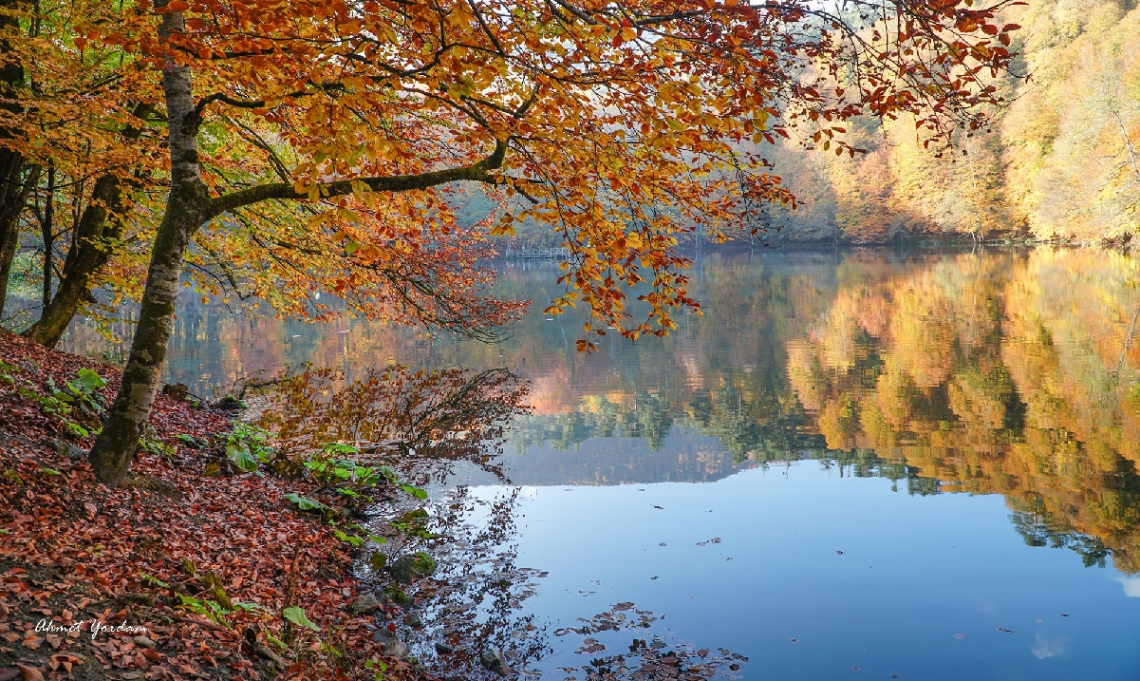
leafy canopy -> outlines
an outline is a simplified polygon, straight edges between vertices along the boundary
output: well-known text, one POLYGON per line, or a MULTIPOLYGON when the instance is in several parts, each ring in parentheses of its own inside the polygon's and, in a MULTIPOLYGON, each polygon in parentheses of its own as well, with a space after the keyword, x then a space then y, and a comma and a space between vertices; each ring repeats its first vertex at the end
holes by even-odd
POLYGON ((631 338, 668 332, 678 307, 698 308, 687 292, 686 260, 675 251, 680 240, 697 231, 715 238, 761 228, 766 204, 796 202, 769 169, 762 152, 792 125, 808 126, 826 150, 854 154, 842 123, 855 116, 915 112, 931 138, 985 125, 977 106, 992 98, 983 76, 1008 66, 1011 25, 999 25, 994 16, 1009 0, 986 4, 968 0, 845 2, 842 7, 806 2, 531 0, 176 0, 155 5, 147 0, 123 7, 118 22, 87 24, 74 43, 111 46, 150 68, 129 71, 146 93, 169 64, 189 65, 194 77, 201 159, 216 218, 197 235, 199 263, 221 287, 266 297, 287 311, 322 315, 316 292, 336 291, 363 313, 478 332, 517 314, 520 305, 487 296, 488 273, 476 265, 490 235, 510 233, 518 220, 535 220, 558 232, 570 254, 560 281, 566 287, 547 312, 585 303, 594 315, 584 331, 603 336, 610 327, 631 338), (456 223, 453 179, 476 180, 516 208, 471 227, 456 223), (178 14, 184 28, 164 35, 154 30, 156 14, 178 14), (626 300, 635 285, 639 304, 626 300))

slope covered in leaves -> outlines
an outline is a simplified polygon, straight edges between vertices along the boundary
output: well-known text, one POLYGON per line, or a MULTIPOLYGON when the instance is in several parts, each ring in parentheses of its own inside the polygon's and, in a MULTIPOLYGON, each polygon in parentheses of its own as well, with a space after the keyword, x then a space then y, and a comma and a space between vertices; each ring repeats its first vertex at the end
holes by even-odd
MULTIPOLYGON (((261 678, 277 667, 284 678, 373 678, 372 666, 381 661, 369 622, 349 612, 358 588, 351 574, 350 548, 314 517, 293 511, 285 499, 287 492, 312 493, 310 484, 249 475, 225 477, 205 475, 216 452, 191 447, 174 435, 188 435, 200 441, 231 429, 229 417, 160 395, 151 421, 159 454, 140 453, 130 485, 112 490, 97 482, 76 447, 91 444, 70 435, 59 415, 45 413, 44 396, 74 380, 80 369, 93 368, 110 382, 95 398, 117 389, 118 372, 75 356, 51 351, 0 331, 0 557, 0 680, 18 679, 261 678), (288 623, 280 614, 288 606, 300 607, 318 631, 288 623), (145 628, 91 632, 91 624, 145 628), (42 619, 51 622, 68 632, 35 630, 42 619)), ((386 660, 388 678, 411 678, 414 670, 399 661, 386 660)))

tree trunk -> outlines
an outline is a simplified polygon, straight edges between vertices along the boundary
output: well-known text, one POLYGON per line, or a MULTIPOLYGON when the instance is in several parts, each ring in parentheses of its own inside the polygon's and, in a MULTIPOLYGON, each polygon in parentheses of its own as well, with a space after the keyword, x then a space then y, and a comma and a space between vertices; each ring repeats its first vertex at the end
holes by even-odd
MULTIPOLYGON (((171 187, 164 216, 154 243, 139 319, 119 392, 109 412, 101 433, 89 455, 96 476, 105 483, 115 487, 125 478, 151 410, 159 382, 174 313, 184 255, 190 236, 206 218, 209 199, 200 171, 197 146, 198 119, 192 95, 190 69, 167 59, 163 73, 163 88, 166 100, 171 164, 171 187)), ((170 34, 183 29, 183 12, 172 12, 164 15, 159 37, 164 43, 170 34)))
POLYGON ((97 179, 89 202, 77 224, 72 246, 68 251, 57 289, 49 304, 43 310, 40 319, 21 334, 43 346, 54 347, 89 294, 92 277, 108 263, 114 252, 114 242, 121 237, 122 229, 121 218, 117 215, 122 205, 122 194, 119 179, 111 175, 104 175, 97 179))
POLYGON ((53 255, 54 247, 54 210, 55 170, 54 165, 49 165, 47 176, 46 196, 41 227, 41 235, 44 250, 43 261, 42 299, 42 308, 46 310, 51 300, 52 294, 52 273, 54 261, 53 255))
POLYGON ((0 149, 0 318, 2 318, 6 299, 8 282, 14 257, 18 244, 19 227, 18 222, 19 210, 15 209, 16 198, 11 196, 10 190, 18 185, 19 171, 23 164, 22 155, 0 149))
MULTIPOLYGON (((98 177, 95 183, 90 200, 79 219, 68 251, 55 295, 42 311, 40 319, 21 334, 44 346, 53 347, 59 343, 71 320, 78 312, 82 303, 90 299, 92 279, 114 256, 117 243, 123 233, 123 180, 112 173, 98 177)), ((127 142, 138 140, 145 126, 143 122, 154 110, 154 103, 139 103, 134 107, 133 116, 141 122, 130 124, 122 133, 127 142)))
MULTIPOLYGON (((25 160, 22 154, 7 148, 0 148, 0 317, 2 317, 12 263, 18 244, 19 223, 18 218, 24 207, 27 196, 26 186, 21 180, 24 173, 25 160)), ((0 107, 7 113, 18 116, 22 113, 18 100, 18 92, 24 81, 24 72, 22 66, 14 60, 9 60, 0 69, 0 99, 4 100, 0 107)), ((12 46, 6 36, 20 32, 18 11, 22 2, 18 0, 0 0, 0 37, 0 56, 8 56, 12 51, 12 46)), ((0 127, 0 146, 18 137, 19 131, 0 127)))

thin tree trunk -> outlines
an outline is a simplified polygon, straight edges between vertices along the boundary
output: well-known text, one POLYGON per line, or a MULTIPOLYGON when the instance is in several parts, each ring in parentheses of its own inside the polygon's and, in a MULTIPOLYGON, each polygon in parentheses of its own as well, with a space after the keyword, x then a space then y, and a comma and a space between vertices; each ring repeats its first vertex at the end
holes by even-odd
POLYGON ((110 174, 98 178, 93 189, 91 199, 77 223, 72 245, 67 254, 55 294, 44 308, 39 320, 22 332, 22 335, 44 346, 55 347, 71 320, 77 313, 82 303, 89 297, 92 277, 108 263, 113 254, 114 243, 121 235, 122 221, 116 214, 122 207, 121 187, 118 179, 110 174))
MULTIPOLYGON (((163 84, 167 110, 171 164, 171 187, 164 216, 154 243, 140 315, 121 387, 89 457, 96 476, 104 483, 115 486, 125 478, 151 410, 159 382, 174 313, 184 255, 190 235, 204 222, 209 199, 200 171, 197 146, 198 120, 192 95, 190 69, 168 59, 164 65, 163 84)), ((164 43, 172 33, 183 29, 183 12, 171 12, 163 16, 160 38, 164 43)))
POLYGON ((1122 118, 1117 110, 1114 107, 1111 112, 1115 118, 1121 131, 1125 146, 1128 153, 1132 169, 1137 178, 1140 179, 1140 164, 1138 166, 1137 155, 1134 149, 1126 127, 1123 122, 1122 118))
POLYGON ((42 297, 42 307, 46 310, 52 298, 52 283, 54 236, 54 210, 55 170, 54 165, 50 165, 47 174, 46 196, 41 227, 41 235, 44 249, 43 266, 42 297))
POLYGON ((27 167, 23 155, 0 149, 0 317, 2 317, 7 293, 7 286, 19 238, 19 218, 25 207, 31 188, 38 180, 39 166, 27 167))

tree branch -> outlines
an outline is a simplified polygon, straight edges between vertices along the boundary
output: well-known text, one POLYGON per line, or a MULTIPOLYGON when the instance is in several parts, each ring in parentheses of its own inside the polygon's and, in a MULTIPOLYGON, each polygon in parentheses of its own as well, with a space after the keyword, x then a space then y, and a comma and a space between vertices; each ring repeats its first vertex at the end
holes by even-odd
MULTIPOLYGON (((425 189, 452 182, 466 180, 497 184, 498 178, 490 172, 501 168, 506 155, 507 145, 506 141, 497 141, 493 152, 481 161, 465 166, 426 172, 418 174, 360 178, 331 182, 317 185, 320 197, 325 198, 348 195, 358 183, 368 186, 372 192, 399 192, 425 189)), ((292 183, 281 182, 260 185, 211 199, 205 213, 206 220, 237 209, 266 200, 301 200, 309 198, 309 193, 298 192, 292 183)))

